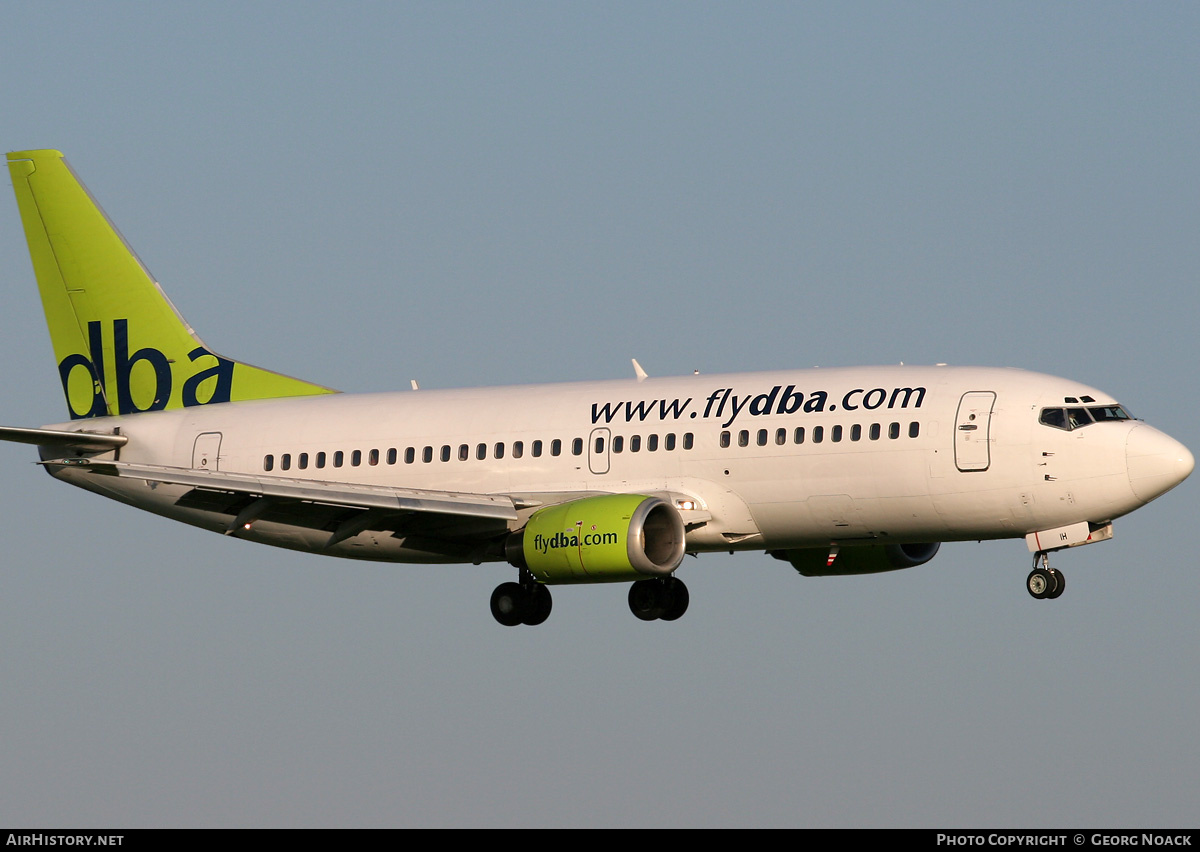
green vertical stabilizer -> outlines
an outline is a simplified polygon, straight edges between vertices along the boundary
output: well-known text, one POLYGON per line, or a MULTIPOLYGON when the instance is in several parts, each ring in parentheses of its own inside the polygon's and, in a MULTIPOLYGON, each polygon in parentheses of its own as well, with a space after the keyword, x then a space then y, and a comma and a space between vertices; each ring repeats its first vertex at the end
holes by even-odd
POLYGON ((8 153, 8 163, 69 411, 72 419, 170 409, 224 402, 333 393, 331 389, 231 360, 213 353, 196 336, 57 150, 37 150, 8 153))

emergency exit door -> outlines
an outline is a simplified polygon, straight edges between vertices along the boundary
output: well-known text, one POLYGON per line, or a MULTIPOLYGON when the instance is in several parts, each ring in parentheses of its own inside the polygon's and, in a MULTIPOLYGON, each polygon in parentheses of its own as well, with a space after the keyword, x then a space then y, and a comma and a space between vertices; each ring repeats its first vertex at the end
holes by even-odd
POLYGON ((194 444, 192 465, 194 469, 205 470, 217 470, 219 466, 219 452, 222 434, 218 432, 207 432, 199 435, 196 439, 194 444))

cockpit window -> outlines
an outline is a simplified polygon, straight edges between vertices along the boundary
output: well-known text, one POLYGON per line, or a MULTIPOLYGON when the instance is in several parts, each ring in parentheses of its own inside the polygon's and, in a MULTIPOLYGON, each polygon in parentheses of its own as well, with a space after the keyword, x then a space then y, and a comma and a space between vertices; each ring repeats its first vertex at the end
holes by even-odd
POLYGON ((1068 428, 1064 410, 1060 408, 1043 409, 1040 420, 1042 424, 1062 429, 1068 428))
POLYGON ((1096 422, 1115 420, 1128 420, 1133 419, 1130 414, 1119 405, 1114 405, 1110 406, 1104 406, 1090 407, 1089 410, 1096 422))
POLYGON ((1041 424, 1069 431, 1100 422, 1132 420, 1130 414, 1119 405, 1103 405, 1099 406, 1042 409, 1039 420, 1041 424))
POLYGON ((1067 408, 1067 415, 1069 428, 1074 429, 1090 424, 1093 422, 1086 408, 1067 408))

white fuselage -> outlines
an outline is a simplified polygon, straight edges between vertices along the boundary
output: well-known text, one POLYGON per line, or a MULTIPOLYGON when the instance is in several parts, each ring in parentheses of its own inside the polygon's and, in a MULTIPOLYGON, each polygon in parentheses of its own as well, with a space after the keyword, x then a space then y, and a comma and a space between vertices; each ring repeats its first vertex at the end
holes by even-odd
MULTIPOLYGON (((1134 510, 1181 481, 1191 469, 1191 456, 1183 446, 1139 420, 1100 422, 1069 431, 1039 423, 1039 411, 1081 399, 1114 406, 1117 400, 1077 382, 1013 369, 892 366, 824 369, 456 390, 427 390, 227 403, 61 424, 58 428, 114 431, 130 438, 117 456, 123 462, 281 477, 482 494, 531 495, 531 504, 553 502, 553 495, 606 492, 668 494, 685 510, 688 551, 801 548, 860 542, 898 543, 1015 537, 1079 522, 1105 523, 1134 510)), ((402 536, 366 531, 328 549, 329 533, 276 523, 258 525, 243 537, 281 546, 351 557, 401 561, 446 561, 406 547, 402 536)), ((229 520, 209 511, 174 505, 187 488, 93 475, 85 470, 54 466, 53 475, 130 504, 209 529, 224 530, 229 520)))

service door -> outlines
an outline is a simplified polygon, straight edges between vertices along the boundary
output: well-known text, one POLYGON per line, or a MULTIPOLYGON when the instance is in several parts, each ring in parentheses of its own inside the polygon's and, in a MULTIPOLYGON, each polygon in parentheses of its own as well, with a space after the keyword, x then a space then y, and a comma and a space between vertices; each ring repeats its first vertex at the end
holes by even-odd
POLYGON ((589 440, 588 455, 589 471, 594 474, 606 474, 609 470, 609 452, 610 432, 609 428, 597 428, 592 430, 589 440))
POLYGON ((199 435, 196 439, 194 444, 192 465, 195 469, 216 471, 219 467, 219 452, 222 434, 218 432, 207 432, 199 435))
POLYGON ((960 400, 956 419, 955 442, 955 459, 958 470, 963 472, 984 471, 990 467, 990 424, 992 411, 996 396, 995 392, 975 391, 965 393, 960 400))

